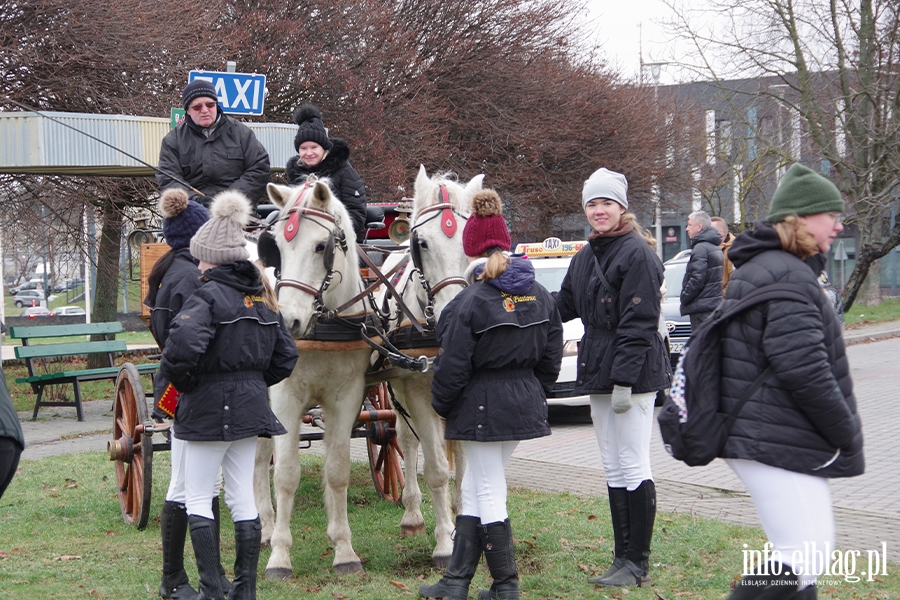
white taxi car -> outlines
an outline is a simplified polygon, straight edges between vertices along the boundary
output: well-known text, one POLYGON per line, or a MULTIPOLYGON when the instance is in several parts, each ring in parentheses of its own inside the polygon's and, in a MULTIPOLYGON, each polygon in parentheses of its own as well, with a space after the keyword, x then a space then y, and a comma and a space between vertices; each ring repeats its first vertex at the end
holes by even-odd
MULTIPOLYGON (((542 242, 518 244, 514 252, 526 254, 534 266, 537 281, 551 292, 558 292, 567 272, 572 256, 585 245, 586 241, 563 241, 552 236, 542 242)), ((585 406, 589 405, 589 395, 574 395, 575 383, 577 379, 577 358, 578 346, 584 334, 583 325, 580 319, 575 319, 563 324, 564 346, 561 370, 554 388, 547 401, 548 405, 585 406)), ((679 331, 672 320, 686 320, 686 318, 672 315, 666 310, 660 319, 660 333, 668 345, 676 340, 670 340, 670 331, 679 331)), ((678 340, 677 345, 678 354, 671 354, 674 349, 670 345, 670 358, 674 364, 677 360, 685 340, 678 340)), ((681 279, 677 283, 680 289, 681 279)))

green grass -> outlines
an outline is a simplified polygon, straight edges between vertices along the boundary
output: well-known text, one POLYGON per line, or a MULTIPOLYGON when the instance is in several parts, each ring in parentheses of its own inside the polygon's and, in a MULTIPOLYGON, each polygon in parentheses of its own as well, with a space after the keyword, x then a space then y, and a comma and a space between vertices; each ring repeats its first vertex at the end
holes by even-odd
POLYGON ((847 326, 862 326, 868 324, 880 323, 900 320, 900 298, 890 298, 883 300, 878 306, 866 306, 859 304, 854 304, 849 311, 845 313, 845 319, 847 326))
MULTIPOLYGON (((115 492, 114 470, 103 454, 96 452, 25 461, 0 504, 0 598, 33 599, 58 598, 122 599, 155 598, 161 567, 159 516, 168 478, 168 452, 153 454, 153 490, 149 525, 144 532, 123 524, 115 492)), ((734 577, 741 569, 743 543, 760 549, 764 540, 759 530, 672 514, 658 515, 652 558, 653 587, 627 590, 594 588, 585 579, 609 565, 612 536, 606 500, 512 489, 509 498, 524 599, 601 598, 645 600, 724 599, 734 577)), ((291 552, 296 579, 284 582, 259 581, 259 599, 272 600, 307 598, 325 600, 418 598, 417 589, 424 582, 434 582, 442 574, 431 566, 429 537, 399 538, 400 506, 377 499, 365 463, 353 463, 348 505, 355 549, 365 563, 366 575, 336 576, 331 569, 332 555, 325 533, 326 519, 322 505, 321 458, 302 454, 303 475, 292 522, 294 544, 291 552)), ((899 598, 900 586, 896 565, 890 565, 885 580, 820 588, 819 598, 836 600, 899 598)), ((223 508, 223 561, 227 569, 234 555, 233 532, 227 513, 223 508)), ((486 569, 482 563, 469 591, 490 585, 486 569)), ((186 563, 192 582, 197 580, 189 549, 186 563)), ((433 527, 433 512, 425 505, 426 527, 433 527)), ((259 571, 263 573, 270 550, 262 550, 259 571)))

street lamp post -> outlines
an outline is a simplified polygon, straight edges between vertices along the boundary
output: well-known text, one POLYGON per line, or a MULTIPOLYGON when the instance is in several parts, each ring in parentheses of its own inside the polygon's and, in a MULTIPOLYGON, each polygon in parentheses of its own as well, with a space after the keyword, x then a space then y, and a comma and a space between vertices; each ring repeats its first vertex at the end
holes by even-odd
MULTIPOLYGON (((654 207, 655 234, 657 254, 662 261, 664 257, 662 242, 661 207, 659 185, 654 175, 654 179, 651 189, 652 203, 654 207)), ((667 62, 644 62, 642 56, 640 58, 640 70, 642 80, 645 67, 649 69, 653 81, 654 101, 654 106, 658 111, 658 90, 662 67, 668 64, 667 62)))

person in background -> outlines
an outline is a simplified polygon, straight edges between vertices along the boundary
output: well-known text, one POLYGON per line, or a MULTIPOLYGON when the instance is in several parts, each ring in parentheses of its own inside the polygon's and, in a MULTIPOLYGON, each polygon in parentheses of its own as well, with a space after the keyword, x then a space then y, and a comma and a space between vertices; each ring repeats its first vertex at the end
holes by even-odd
MULTIPOLYGON (((182 188, 170 188, 162 193, 159 203, 160 213, 163 217, 163 235, 170 248, 155 264, 148 278, 148 294, 143 303, 151 309, 149 327, 160 349, 164 349, 174 319, 187 299, 202 283, 198 275, 197 262, 189 252, 190 239, 210 217, 205 207, 189 199, 187 194, 182 188)), ((184 547, 188 526, 188 518, 184 502, 183 441, 170 434, 170 454, 171 470, 170 481, 160 518, 163 560, 162 577, 159 592, 161 598, 177 600, 194 598, 197 593, 191 585, 184 567, 184 547)), ((162 375, 154 376, 154 419, 161 422, 174 416, 179 393, 162 375)), ((217 528, 220 522, 219 490, 212 499, 212 509, 217 528)), ((222 586, 227 592, 231 585, 220 562, 219 568, 222 586)))
POLYGON ((190 240, 190 253, 198 260, 204 283, 186 301, 172 324, 162 357, 159 373, 182 392, 175 411, 174 436, 182 441, 185 504, 199 577, 200 598, 223 600, 225 595, 219 571, 220 553, 212 504, 221 467, 225 478, 225 500, 234 521, 236 554, 230 600, 255 600, 261 529, 253 492, 253 476, 257 439, 287 433, 268 406, 268 388, 289 376, 298 358, 297 348, 285 327, 274 294, 263 283, 259 269, 250 261, 242 228, 250 220, 251 204, 240 192, 228 191, 215 196, 210 209, 211 217, 190 240))
POLYGON ((5 374, 0 363, 0 498, 1 498, 15 475, 21 455, 25 447, 24 435, 7 386, 5 374))
POLYGON ((733 234, 729 231, 728 225, 724 218, 715 216, 711 217, 711 224, 719 233, 723 242, 719 245, 723 253, 723 265, 722 290, 724 295, 730 277, 734 269, 734 265, 728 257, 727 252, 735 238, 733 234))
POLYGON ((290 158, 286 167, 286 178, 291 185, 302 185, 310 175, 328 179, 335 194, 345 206, 350 214, 358 241, 362 241, 365 230, 366 216, 366 196, 363 182, 359 174, 349 161, 350 149, 346 142, 339 138, 329 138, 327 130, 323 125, 321 112, 315 105, 306 104, 295 110, 293 117, 298 126, 294 144, 298 154, 290 158))
POLYGON ((225 115, 218 103, 215 87, 208 80, 196 79, 185 87, 182 93, 182 102, 186 113, 184 121, 164 136, 159 155, 159 169, 155 175, 161 191, 173 188, 185 189, 192 200, 208 208, 212 196, 226 190, 237 190, 250 199, 254 206, 266 196, 266 186, 269 180, 270 168, 268 153, 249 127, 225 115), (181 183, 173 179, 172 175, 178 176, 195 190, 188 189, 181 183))
POLYGON ((826 565, 821 561, 805 562, 815 549, 828 555, 835 542, 835 525, 828 478, 860 476, 864 471, 863 435, 840 325, 818 279, 833 241, 843 228, 840 217, 845 205, 838 188, 828 179, 806 167, 795 163, 787 172, 773 196, 768 217, 751 231, 737 236, 729 252, 736 268, 727 290, 723 309, 764 286, 788 283, 807 289, 809 301, 772 300, 738 314, 722 331, 722 412, 733 412, 738 400, 768 366, 775 371, 739 412, 720 455, 744 483, 753 500, 775 558, 754 573, 745 573, 729 600, 812 600, 817 598, 816 581, 826 565))
POLYGON ((434 364, 432 407, 446 420, 445 439, 463 441, 467 463, 461 486, 462 508, 457 520, 450 565, 438 583, 420 586, 419 593, 425 597, 464 600, 483 552, 493 580, 490 590, 481 590, 479 598, 517 600, 520 596, 511 525, 507 508, 507 487, 504 469, 519 441, 550 435, 546 398, 557 378, 561 365, 563 342, 562 327, 553 296, 535 280, 534 266, 522 255, 509 255, 510 235, 502 216, 502 203, 494 190, 481 190, 472 199, 472 213, 463 231, 463 246, 470 263, 465 275, 469 284, 443 310, 436 335, 441 348, 434 364))
POLYGON ((661 290, 664 280, 663 265, 654 250, 655 240, 638 225, 634 215, 628 212, 627 181, 624 175, 601 167, 583 185, 582 203, 591 231, 587 243, 573 258, 556 298, 562 321, 581 318, 585 332, 578 349, 577 380, 573 395, 589 394, 592 419, 606 477, 614 536, 614 561, 604 573, 587 581, 603 586, 644 586, 650 584, 649 557, 656 511, 656 493, 650 465, 650 444, 652 435, 654 402, 658 391, 668 387, 671 379, 671 365, 665 344, 659 330, 661 314, 661 290))
POLYGON ((721 239, 718 231, 712 227, 710 217, 706 212, 698 211, 689 216, 686 230, 691 241, 691 255, 685 272, 680 299, 680 313, 690 317, 692 331, 696 330, 703 321, 705 321, 722 300, 722 285, 724 256, 720 247, 721 239))

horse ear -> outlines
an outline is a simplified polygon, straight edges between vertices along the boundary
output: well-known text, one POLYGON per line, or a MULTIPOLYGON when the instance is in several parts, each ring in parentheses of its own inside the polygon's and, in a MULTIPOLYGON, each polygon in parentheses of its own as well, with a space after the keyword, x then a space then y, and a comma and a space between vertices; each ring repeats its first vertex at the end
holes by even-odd
POLYGON ((268 183, 266 189, 269 198, 273 203, 282 208, 285 207, 293 190, 291 187, 272 183, 268 183))
POLYGON ((424 165, 420 164, 420 168, 415 181, 414 188, 416 193, 414 194, 418 197, 422 197, 422 193, 431 182, 430 178, 428 176, 424 165))
POLYGON ((317 181, 314 187, 312 200, 320 205, 320 207, 327 210, 328 203, 332 195, 328 184, 322 181, 317 181))
POLYGON ((484 174, 479 174, 472 178, 467 184, 465 188, 466 192, 473 193, 482 189, 483 185, 484 174))

